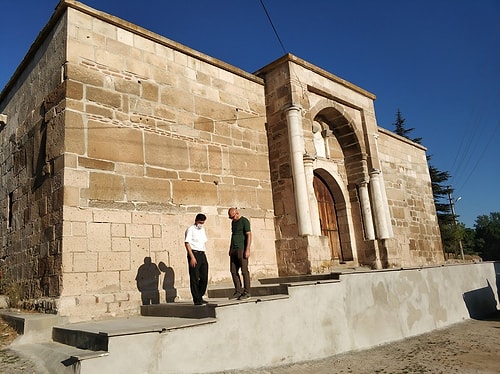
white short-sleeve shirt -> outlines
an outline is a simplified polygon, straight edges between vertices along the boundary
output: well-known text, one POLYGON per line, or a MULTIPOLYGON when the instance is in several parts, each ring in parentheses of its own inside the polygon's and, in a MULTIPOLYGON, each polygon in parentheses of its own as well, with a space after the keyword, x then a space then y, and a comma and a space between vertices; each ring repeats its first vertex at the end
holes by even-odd
POLYGON ((197 227, 195 223, 194 225, 189 226, 185 233, 185 242, 190 244, 192 250, 201 251, 206 251, 205 244, 208 241, 205 230, 203 226, 200 228, 197 227))

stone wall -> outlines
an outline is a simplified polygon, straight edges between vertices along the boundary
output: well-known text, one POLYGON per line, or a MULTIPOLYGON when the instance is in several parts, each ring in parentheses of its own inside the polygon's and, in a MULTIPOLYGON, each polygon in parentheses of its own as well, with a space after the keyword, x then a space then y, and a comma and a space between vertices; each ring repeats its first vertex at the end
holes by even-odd
POLYGON ((76 320, 138 313, 141 297, 136 279, 143 277, 143 268, 157 285, 161 302, 190 299, 184 232, 199 211, 207 215, 210 286, 231 283, 228 262, 230 227, 226 209, 234 205, 252 221, 253 242, 250 269, 253 279, 286 274, 306 274, 328 272, 335 267, 364 265, 374 268, 438 263, 443 260, 424 149, 377 127, 373 102, 376 96, 292 55, 284 56, 253 75, 122 20, 72 1, 62 1, 0 97, 0 112, 9 116, 8 124, 1 131, 1 254, 3 275, 28 303, 76 320), (394 238, 368 238, 358 191, 370 181, 372 170, 383 170, 394 238), (313 184, 314 174, 322 178, 335 199, 339 236, 345 261, 334 258, 326 236, 321 234, 313 184), (295 114, 300 109, 298 151, 306 185, 305 194, 295 197, 297 174, 293 173, 287 109, 293 105, 295 114), (326 142, 323 151, 316 148, 318 130, 326 142))
POLYGON ((60 293, 62 241, 63 156, 64 121, 62 113, 64 106, 65 84, 61 82, 61 68, 65 60, 66 36, 66 21, 64 17, 43 30, 37 41, 37 49, 30 52, 0 95, 0 112, 7 115, 7 125, 0 130, 0 176, 0 203, 1 215, 0 230, 2 269, 1 278, 2 292, 7 293, 14 300, 22 300, 38 308, 53 311, 56 307, 53 301, 60 293))
MULTIPOLYGON (((227 217, 227 207, 236 206, 251 220, 254 240, 250 269, 253 277, 276 274, 274 243, 274 228, 262 82, 257 78, 241 71, 226 69, 222 63, 200 60, 191 50, 124 22, 113 24, 104 19, 69 8, 68 53, 64 74, 68 87, 67 93, 64 184, 63 286, 60 308, 61 313, 70 315, 87 314, 98 316, 137 313, 140 297, 136 284, 136 274, 148 256, 153 264, 175 276, 174 292, 182 299, 190 299, 186 255, 183 243, 185 229, 194 222, 195 213, 203 212, 207 215, 208 255, 210 266, 210 284, 230 282, 228 258, 230 223, 227 217)), ((161 272, 161 284, 167 272, 161 272)), ((162 289, 161 301, 166 301, 162 289)))
POLYGON ((378 146, 384 180, 391 214, 394 237, 390 243, 388 256, 391 262, 390 266, 409 266, 444 263, 440 233, 438 225, 425 149, 421 146, 381 128, 378 146))

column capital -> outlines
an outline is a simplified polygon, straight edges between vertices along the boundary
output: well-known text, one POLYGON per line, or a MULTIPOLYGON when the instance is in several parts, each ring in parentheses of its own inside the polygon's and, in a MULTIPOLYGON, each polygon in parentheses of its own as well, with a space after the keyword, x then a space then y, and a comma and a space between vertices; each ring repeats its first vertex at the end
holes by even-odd
POLYGON ((367 186, 369 183, 369 179, 367 177, 365 177, 361 179, 357 182, 358 187, 359 186, 367 186))
POLYGON ((316 156, 306 153, 303 156, 303 158, 304 164, 309 163, 313 163, 315 161, 316 157, 316 156))
POLYGON ((328 138, 333 136, 333 131, 328 129, 326 129, 322 131, 322 135, 324 138, 328 138))
POLYGON ((293 111, 302 111, 302 107, 296 104, 293 104, 283 110, 286 112, 293 111))

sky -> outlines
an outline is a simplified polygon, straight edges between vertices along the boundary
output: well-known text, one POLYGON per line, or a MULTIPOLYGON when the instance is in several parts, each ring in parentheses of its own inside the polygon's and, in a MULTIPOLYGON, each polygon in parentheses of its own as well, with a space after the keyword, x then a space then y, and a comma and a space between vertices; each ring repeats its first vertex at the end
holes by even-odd
MULTIPOLYGON (((500 211, 500 173, 498 151, 500 144, 500 0, 353 0, 347 1, 327 0, 84 0, 84 4, 113 15, 252 73, 287 53, 291 53, 376 95, 375 108, 378 126, 393 131, 397 109, 401 111, 407 129, 414 128, 409 137, 421 137, 433 166, 450 174, 449 184, 454 190, 452 196, 459 221, 472 229, 478 216, 500 211)), ((0 25, 0 90, 5 86, 40 31, 53 13, 58 0, 23 0, 19 1, 2 1, 2 21, 0 25)))

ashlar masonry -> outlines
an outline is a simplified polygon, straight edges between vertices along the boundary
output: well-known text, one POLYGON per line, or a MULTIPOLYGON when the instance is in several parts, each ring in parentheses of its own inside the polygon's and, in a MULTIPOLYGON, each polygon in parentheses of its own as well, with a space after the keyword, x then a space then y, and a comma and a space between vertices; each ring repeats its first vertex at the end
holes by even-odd
POLYGON ((189 278, 182 234, 198 211, 207 214, 208 258, 210 265, 210 286, 230 282, 228 258, 230 224, 226 210, 233 205, 251 220, 254 241, 250 264, 253 279, 282 275, 326 273, 340 267, 364 266, 374 269, 440 264, 444 262, 426 157, 425 148, 379 127, 374 114, 374 95, 289 53, 252 74, 130 23, 71 0, 62 0, 0 95, 0 141, 1 281, 27 305, 76 320, 138 314, 142 298, 137 287, 138 270, 146 261, 159 269, 158 285, 162 302, 189 298, 189 278))

